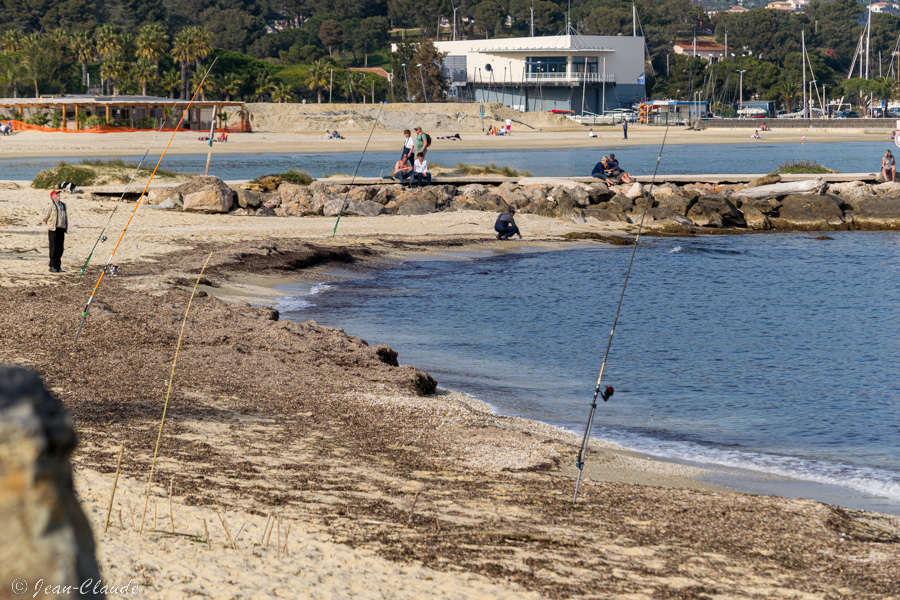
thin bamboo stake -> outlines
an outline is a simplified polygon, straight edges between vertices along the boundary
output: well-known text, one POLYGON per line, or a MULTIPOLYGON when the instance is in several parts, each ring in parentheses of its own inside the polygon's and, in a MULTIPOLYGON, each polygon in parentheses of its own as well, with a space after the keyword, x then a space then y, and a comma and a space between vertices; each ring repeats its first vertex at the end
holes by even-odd
POLYGON ((277 518, 277 514, 276 514, 272 521, 272 523, 265 541, 265 548, 267 551, 270 541, 270 539, 275 527, 275 521, 277 518))
POLYGON ((207 265, 212 255, 211 251, 199 274, 188 303, 176 347, 175 354, 172 365, 161 421, 159 426, 158 435, 155 447, 148 481, 148 485, 145 497, 145 505, 141 520, 141 526, 138 535, 142 535, 143 529, 152 483, 163 427, 172 388, 177 360, 190 308, 200 281, 207 265))
POLYGON ((225 531, 231 543, 233 549, 236 550, 236 545, 234 540, 230 533, 229 528, 228 530, 227 524, 222 514, 217 510, 216 512, 219 517, 225 531))
POLYGON ((264 526, 264 527, 259 544, 262 545, 264 541, 266 532, 268 531, 270 522, 271 521, 272 513, 268 513, 267 520, 264 526))
POLYGON ((285 541, 281 555, 282 560, 287 554, 288 540, 290 532, 291 524, 289 521, 287 528, 286 534, 285 537, 285 541))
POLYGON ((121 448, 117 463, 117 467, 114 480, 114 484, 111 493, 105 525, 104 534, 108 531, 113 503, 120 471, 121 463, 124 452, 124 444, 121 448))
POLYGON ((173 505, 172 498, 173 494, 174 478, 170 481, 169 498, 169 508, 170 518, 172 533, 175 533, 175 527, 173 513, 173 505))

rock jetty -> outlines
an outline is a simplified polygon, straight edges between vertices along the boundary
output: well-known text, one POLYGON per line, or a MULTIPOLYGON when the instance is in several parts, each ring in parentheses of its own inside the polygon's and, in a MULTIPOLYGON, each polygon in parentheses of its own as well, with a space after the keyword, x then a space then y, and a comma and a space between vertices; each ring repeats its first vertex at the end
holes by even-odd
POLYGON ((152 190, 147 201, 158 208, 249 216, 335 216, 339 214, 372 217, 383 215, 412 215, 465 210, 499 212, 515 207, 520 214, 535 214, 583 223, 593 221, 623 225, 638 223, 646 205, 646 228, 676 233, 721 229, 759 231, 900 230, 900 183, 869 183, 862 181, 827 183, 821 179, 782 182, 780 176, 771 174, 747 183, 729 184, 667 182, 652 186, 640 183, 610 185, 600 182, 585 183, 569 179, 525 178, 496 185, 473 183, 462 185, 441 184, 439 180, 424 188, 411 187, 392 182, 352 186, 320 180, 303 186, 270 176, 233 188, 214 177, 199 178, 179 186, 152 190))

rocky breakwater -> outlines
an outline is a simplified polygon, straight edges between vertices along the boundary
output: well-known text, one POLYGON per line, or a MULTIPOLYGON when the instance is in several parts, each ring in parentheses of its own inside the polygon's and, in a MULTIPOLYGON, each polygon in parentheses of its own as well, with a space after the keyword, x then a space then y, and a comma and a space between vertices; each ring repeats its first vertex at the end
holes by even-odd
POLYGON ((318 181, 305 185, 288 182, 274 175, 232 190, 217 178, 200 178, 184 185, 151 192, 149 202, 157 207, 251 216, 335 216, 339 214, 372 217, 383 215, 419 215, 443 211, 466 210, 500 212, 513 207, 521 214, 534 214, 584 223, 589 221, 625 225, 638 223, 646 208, 645 227, 665 232, 682 233, 728 228, 755 231, 780 230, 820 231, 850 229, 876 230, 900 229, 900 183, 872 183, 856 181, 829 184, 820 179, 785 182, 777 175, 766 175, 747 184, 676 183, 666 182, 652 186, 637 183, 609 186, 601 182, 585 183, 568 179, 546 178, 525 178, 492 186, 476 183, 458 186, 439 183, 421 188, 391 183, 352 186, 318 181))
POLYGON ((0 579, 5 587, 0 593, 0 598, 29 597, 103 597, 102 590, 94 588, 100 578, 91 529, 74 493, 70 456, 75 446, 75 437, 71 419, 60 403, 47 392, 36 374, 23 368, 0 367, 0 524, 0 579), (73 592, 67 593, 64 586, 72 586, 73 592))

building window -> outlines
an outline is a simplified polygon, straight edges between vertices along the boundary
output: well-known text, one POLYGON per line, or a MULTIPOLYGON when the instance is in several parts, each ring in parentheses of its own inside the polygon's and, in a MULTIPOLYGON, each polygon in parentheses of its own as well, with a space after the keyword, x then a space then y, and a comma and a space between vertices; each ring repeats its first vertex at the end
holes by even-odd
POLYGON ((572 60, 572 68, 574 73, 598 73, 598 57, 589 57, 575 56, 572 60))
POLYGON ((528 57, 527 61, 528 71, 529 74, 548 73, 554 73, 565 74, 567 70, 567 61, 566 57, 561 57, 552 56, 548 57, 528 57))

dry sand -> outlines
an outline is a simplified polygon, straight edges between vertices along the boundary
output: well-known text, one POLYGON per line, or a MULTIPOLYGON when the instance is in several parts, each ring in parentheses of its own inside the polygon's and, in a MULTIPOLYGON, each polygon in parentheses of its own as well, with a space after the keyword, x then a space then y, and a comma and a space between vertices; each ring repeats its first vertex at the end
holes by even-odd
MULTIPOLYGON (((596 126, 597 138, 588 138, 588 127, 550 113, 521 113, 495 104, 486 106, 485 126, 498 125, 508 116, 513 119, 512 136, 487 136, 483 134, 477 104, 384 105, 380 116, 378 105, 249 104, 254 133, 230 133, 228 143, 214 143, 213 154, 251 153, 317 153, 361 151, 372 133, 369 151, 395 151, 403 146, 402 130, 421 124, 433 139, 432 150, 484 150, 486 163, 490 162, 490 152, 496 150, 581 148, 605 150, 645 144, 659 145, 667 129, 660 126, 632 125, 629 129, 629 140, 623 140, 620 126, 596 126), (325 129, 338 129, 346 140, 329 140, 324 137, 325 129), (438 140, 439 135, 461 134, 462 141, 438 140)), ((0 158, 142 156, 150 148, 150 157, 159 157, 172 134, 151 132, 95 134, 55 133, 23 131, 0 140, 0 158)), ((803 135, 808 142, 865 141, 886 141, 886 132, 778 130, 777 124, 772 131, 763 133, 765 143, 800 142, 803 135)), ((749 129, 713 129, 694 131, 672 125, 668 130, 667 144, 720 144, 751 143, 749 129)), ((176 133, 168 154, 207 154, 208 144, 197 139, 200 134, 188 131, 176 133)))
MULTIPOLYGON (((468 397, 443 390, 432 396, 419 396, 429 377, 409 366, 392 366, 389 353, 330 328, 273 320, 274 312, 216 298, 258 297, 262 286, 278 281, 322 278, 329 267, 369 269, 418 254, 511 252, 527 246, 493 239, 490 213, 443 213, 413 217, 344 218, 336 239, 331 218, 264 218, 192 214, 141 207, 116 257, 122 274, 105 280, 77 347, 71 341, 90 288, 134 205, 121 205, 82 285, 72 283, 114 205, 68 198, 71 227, 61 276, 47 273, 46 234, 39 222, 48 192, 5 185, 0 197, 0 360, 34 367, 74 414, 81 445, 74 456, 78 489, 94 526, 104 577, 112 584, 138 583, 144 597, 290 598, 888 598, 900 596, 900 519, 806 501, 728 493, 700 483, 701 471, 645 458, 596 442, 580 504, 572 506, 574 437, 538 423, 492 414, 468 397), (203 286, 213 294, 195 298, 182 351, 148 515, 143 537, 137 536, 148 469, 172 357, 190 287, 209 251, 215 252, 203 286), (119 446, 127 449, 111 529, 102 529, 119 446), (263 531, 269 515, 278 515, 280 526, 267 541, 263 531), (217 510, 235 539, 233 548, 217 510), (170 521, 168 489, 174 486, 170 521)), ((529 244, 548 249, 573 247, 563 232, 611 230, 523 214, 519 220, 529 244)))

